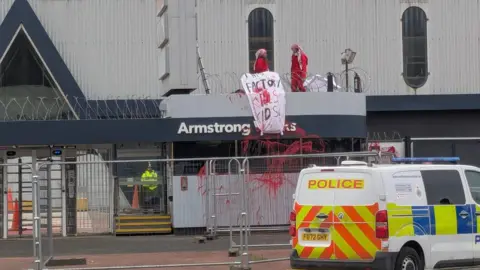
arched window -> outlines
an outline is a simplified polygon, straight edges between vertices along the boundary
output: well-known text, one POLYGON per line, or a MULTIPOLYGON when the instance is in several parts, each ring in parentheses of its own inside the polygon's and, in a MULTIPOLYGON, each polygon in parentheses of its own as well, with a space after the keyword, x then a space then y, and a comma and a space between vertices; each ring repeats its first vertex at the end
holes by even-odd
POLYGON ((248 21, 248 30, 249 52, 249 60, 250 72, 253 72, 253 66, 256 59, 255 54, 257 50, 263 48, 267 50, 268 60, 270 70, 274 70, 274 60, 273 56, 274 50, 274 21, 272 13, 268 10, 264 8, 256 8, 249 14, 248 21))
POLYGON ((427 35, 427 17, 425 12, 421 8, 413 6, 406 9, 402 16, 402 29, 403 51, 403 76, 406 84, 411 87, 416 89, 422 86, 426 83, 429 74, 428 70, 427 35))

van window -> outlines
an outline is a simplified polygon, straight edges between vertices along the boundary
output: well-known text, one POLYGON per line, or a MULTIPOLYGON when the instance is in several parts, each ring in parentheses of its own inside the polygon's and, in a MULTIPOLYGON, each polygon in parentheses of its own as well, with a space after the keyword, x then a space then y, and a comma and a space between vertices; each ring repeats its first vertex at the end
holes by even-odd
POLYGON ((317 172, 313 173, 308 173, 304 175, 299 183, 298 192, 296 199, 299 204, 306 205, 322 205, 327 206, 338 205, 369 205, 375 203, 378 198, 375 191, 376 189, 370 174, 361 172, 317 172))
POLYGON ((478 204, 480 204, 480 172, 467 170, 466 169, 465 173, 471 194, 474 201, 478 204))
POLYGON ((456 205, 465 204, 466 201, 463 187, 461 178, 459 172, 456 170, 425 170, 421 172, 425 188, 427 199, 428 205, 435 205, 452 204, 456 205))

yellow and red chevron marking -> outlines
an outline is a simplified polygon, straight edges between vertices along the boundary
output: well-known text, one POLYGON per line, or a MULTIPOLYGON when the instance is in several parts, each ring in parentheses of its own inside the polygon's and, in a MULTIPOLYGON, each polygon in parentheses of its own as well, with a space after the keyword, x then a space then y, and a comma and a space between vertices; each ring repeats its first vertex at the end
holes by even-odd
MULTIPOLYGON (((319 206, 301 205, 296 202, 294 208, 297 214, 296 227, 297 230, 304 228, 328 228, 332 229, 333 225, 333 206, 319 206), (328 218, 321 221, 315 217, 320 213, 328 214, 328 218)), ((297 234, 292 240, 292 246, 297 252, 300 258, 315 258, 330 259, 334 254, 334 246, 332 242, 329 247, 313 247, 303 246, 298 243, 298 239, 299 235, 297 234)))
POLYGON ((376 253, 381 247, 381 241, 375 237, 375 214, 378 210, 378 204, 367 206, 311 206, 307 205, 303 206, 296 203, 294 208, 297 214, 297 220, 296 224, 297 230, 304 228, 330 228, 331 240, 330 246, 326 247, 312 247, 299 245, 298 235, 292 239, 292 245, 301 258, 320 259, 335 259, 346 260, 350 259, 359 260, 370 260, 374 258, 376 253), (321 221, 315 217, 320 213, 328 214, 328 218, 321 221), (341 212, 342 219, 337 218, 341 212))
POLYGON ((334 218, 334 234, 333 239, 338 248, 335 250, 335 254, 339 249, 348 259, 365 260, 372 260, 381 247, 381 241, 375 237, 375 215, 378 210, 378 204, 369 206, 335 206, 334 209, 335 214, 334 218), (342 219, 339 219, 340 213, 342 213, 342 219))

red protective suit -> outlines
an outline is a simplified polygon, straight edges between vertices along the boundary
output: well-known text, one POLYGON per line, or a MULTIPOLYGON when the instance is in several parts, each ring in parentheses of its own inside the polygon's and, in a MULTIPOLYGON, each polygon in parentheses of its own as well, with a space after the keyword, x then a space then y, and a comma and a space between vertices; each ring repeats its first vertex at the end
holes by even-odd
POLYGON ((305 88, 304 88, 303 84, 307 76, 308 58, 306 54, 300 49, 299 48, 297 52, 292 54, 291 63, 291 86, 292 92, 296 92, 298 91, 305 92, 305 88))
POLYGON ((269 68, 266 59, 262 57, 258 57, 260 58, 257 58, 254 67, 254 73, 259 73, 269 71, 269 68))

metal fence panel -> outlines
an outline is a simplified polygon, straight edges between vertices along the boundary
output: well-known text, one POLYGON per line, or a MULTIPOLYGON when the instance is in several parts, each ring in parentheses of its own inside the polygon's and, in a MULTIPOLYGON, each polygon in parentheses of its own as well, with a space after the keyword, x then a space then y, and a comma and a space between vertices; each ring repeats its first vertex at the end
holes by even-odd
POLYGON ((84 234, 113 233, 113 213, 111 205, 113 201, 113 176, 108 161, 105 162, 100 154, 83 151, 77 153, 76 161, 77 197, 76 207, 77 217, 77 234, 84 234))
POLYGON ((223 233, 229 233, 230 237, 229 253, 243 255, 248 253, 248 247, 288 247, 288 233, 289 215, 292 209, 294 195, 299 172, 310 165, 323 166, 339 166, 343 160, 352 160, 381 163, 387 162, 381 155, 392 157, 390 153, 363 152, 359 153, 339 153, 331 154, 268 156, 264 157, 252 157, 224 160, 212 160, 206 163, 204 170, 198 176, 198 180, 203 178, 206 184, 207 212, 207 228, 212 239, 223 233), (252 237, 253 232, 264 234, 269 233, 270 235, 268 243, 255 241, 261 237, 252 237), (236 164, 239 160, 241 164, 239 170, 227 164, 236 164), (285 239, 284 242, 274 240, 276 239, 285 239), (213 203, 208 201, 213 199, 213 203))
MULTIPOLYGON (((78 232, 85 231, 85 217, 79 217, 79 198, 87 198, 85 204, 89 225, 108 232, 113 224, 112 197, 116 192, 119 207, 118 214, 126 214, 144 212, 154 205, 152 213, 156 210, 169 213, 168 201, 172 201, 174 226, 201 227, 213 240, 223 232, 230 235, 228 250, 237 249, 240 256, 236 262, 244 267, 254 263, 273 263, 276 259, 254 260, 249 256, 249 247, 288 247, 288 220, 299 172, 310 164, 336 166, 344 160, 378 161, 379 154, 375 152, 325 154, 231 158, 185 159, 139 160, 116 160, 110 161, 98 158, 97 154, 87 153, 81 158, 65 162, 57 161, 32 162, 31 173, 32 198, 33 204, 33 230, 36 264, 38 266, 55 255, 53 240, 56 207, 53 201, 59 196, 55 194, 57 171, 63 171, 66 175, 67 206, 74 208, 67 210, 67 217, 72 213, 77 215, 78 232), (256 242, 255 232, 279 232, 278 237, 286 242, 269 243, 269 241, 256 242), (113 189, 113 165, 116 165, 120 185, 115 193, 113 189), (145 174, 151 168, 157 173, 154 180, 145 181, 145 174), (153 197, 157 200, 151 205, 146 204, 145 196, 153 197), (41 228, 40 217, 47 220, 47 228, 41 228), (171 182, 173 196, 166 193, 171 182), (70 183, 76 188, 71 196, 70 183), (74 204, 68 204, 68 198, 74 198, 74 204), (177 211, 183 212, 183 216, 177 216, 177 211), (99 215, 98 220, 93 217, 99 215), (173 166, 171 170, 166 169, 173 166), (177 207, 182 207, 181 211, 177 207)), ((184 267, 211 267, 220 265, 216 262, 190 265, 184 267)), ((156 268, 181 267, 173 265, 157 265, 156 268)), ((135 269, 135 267, 127 266, 123 269, 135 269)), ((231 261, 221 264, 232 265, 231 261)), ((287 260, 287 258, 278 258, 277 260, 287 260)))

